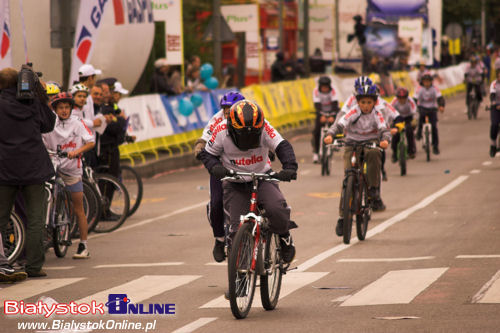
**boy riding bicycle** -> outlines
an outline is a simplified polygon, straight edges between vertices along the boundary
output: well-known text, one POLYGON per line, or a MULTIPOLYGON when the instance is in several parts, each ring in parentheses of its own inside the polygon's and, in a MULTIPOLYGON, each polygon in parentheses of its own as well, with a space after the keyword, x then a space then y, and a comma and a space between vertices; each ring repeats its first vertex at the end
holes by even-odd
POLYGON ((52 98, 51 105, 57 116, 56 123, 53 131, 42 135, 45 146, 48 150, 55 151, 59 149, 63 152, 67 152, 67 158, 60 158, 59 163, 58 172, 65 184, 66 188, 71 194, 74 212, 77 217, 80 234, 80 242, 78 246, 77 252, 73 255, 73 259, 83 259, 91 257, 87 245, 87 239, 88 227, 83 205, 83 191, 81 155, 94 147, 94 138, 91 132, 82 121, 71 115, 74 104, 71 94, 63 92, 52 98))
POLYGON ((490 110, 490 123, 491 121, 490 130, 490 140, 491 140, 489 153, 491 157, 495 157, 497 152, 497 139, 499 131, 500 121, 500 67, 496 69, 496 75, 497 79, 491 83, 490 88, 490 101, 491 105, 490 110))
MULTIPOLYGON (((407 129, 406 132, 406 136, 408 144, 408 153, 410 158, 415 158, 416 152, 416 144, 414 136, 413 128, 413 124, 414 116, 416 116, 417 107, 412 98, 408 98, 409 94, 408 90, 405 88, 399 87, 396 92, 396 97, 392 100, 391 105, 398 111, 404 122, 407 129)), ((397 162, 397 149, 400 139, 400 133, 396 133, 393 137, 391 144, 392 152, 392 161, 393 163, 397 162)))
MULTIPOLYGON (((375 105, 378 97, 375 85, 371 84, 364 84, 355 91, 357 103, 348 113, 329 129, 328 134, 324 140, 325 144, 331 144, 336 135, 344 132, 346 142, 380 142, 379 146, 384 149, 388 147, 391 136, 381 112, 376 109, 375 105)), ((379 192, 381 173, 381 153, 378 149, 360 148, 364 150, 365 158, 367 169, 368 196, 372 207, 374 211, 380 211, 386 209, 379 192)), ((352 147, 346 147, 344 154, 344 169, 347 170, 351 164, 352 147)), ((340 213, 336 228, 336 233, 339 237, 343 235, 343 214, 342 209, 339 209, 340 213)))
POLYGON ((439 138, 437 124, 438 119, 437 115, 437 111, 444 112, 445 101, 439 89, 432 84, 433 80, 433 77, 430 72, 425 72, 422 77, 422 86, 419 86, 416 91, 414 96, 417 102, 418 110, 420 115, 419 120, 416 140, 422 139, 422 128, 427 116, 432 126, 432 137, 433 153, 437 155, 440 154, 439 147, 439 138))
MULTIPOLYGON (((270 149, 275 151, 278 158, 282 164, 283 170, 277 173, 274 177, 283 181, 290 181, 296 178, 298 166, 293 148, 289 142, 281 137, 279 133, 265 122, 263 110, 255 103, 247 100, 237 102, 231 107, 228 119, 222 121, 207 143, 204 151, 200 152, 199 157, 211 174, 220 179, 230 175, 230 170, 261 173, 272 172, 268 154, 270 149)), ((259 205, 264 209, 269 219, 271 232, 278 234, 280 238, 281 253, 284 261, 289 264, 295 256, 295 249, 292 238, 289 232, 290 220, 290 209, 277 184, 267 181, 261 181, 258 188, 259 205)), ((228 180, 222 182, 223 190, 224 210, 228 212, 230 224, 228 239, 230 244, 238 229, 241 215, 248 212, 248 203, 250 199, 251 187, 250 180, 246 178, 239 180, 228 180)))
POLYGON ((331 85, 331 79, 327 76, 321 76, 318 81, 318 86, 313 91, 313 99, 316 115, 315 126, 313 132, 313 163, 319 163, 319 158, 318 153, 320 144, 321 128, 326 123, 330 126, 332 125, 339 110, 338 100, 335 91, 331 85))

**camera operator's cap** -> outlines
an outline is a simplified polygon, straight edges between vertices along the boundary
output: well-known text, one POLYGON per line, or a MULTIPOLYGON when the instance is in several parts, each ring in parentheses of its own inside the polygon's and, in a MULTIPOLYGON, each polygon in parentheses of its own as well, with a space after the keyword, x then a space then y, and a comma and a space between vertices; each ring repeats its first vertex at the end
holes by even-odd
POLYGON ((102 71, 100 69, 96 69, 90 64, 83 64, 79 69, 79 76, 81 77, 85 77, 94 75, 98 75, 102 74, 102 71))
POLYGON ((117 81, 118 82, 115 82, 113 91, 116 92, 118 92, 124 95, 128 94, 129 92, 128 90, 124 89, 121 83, 117 81))

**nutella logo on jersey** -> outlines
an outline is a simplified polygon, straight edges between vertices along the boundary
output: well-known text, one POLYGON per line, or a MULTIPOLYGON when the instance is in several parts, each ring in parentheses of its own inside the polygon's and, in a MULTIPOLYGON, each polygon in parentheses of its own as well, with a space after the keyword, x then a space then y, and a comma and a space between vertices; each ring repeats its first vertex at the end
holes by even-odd
POLYGON ((69 148, 75 149, 76 147, 76 143, 71 141, 72 142, 67 143, 63 145, 61 145, 60 149, 63 150, 69 148))
POLYGON ((262 156, 258 156, 252 155, 251 158, 243 158, 236 160, 230 160, 231 164, 239 166, 245 166, 251 165, 262 162, 263 161, 263 157, 262 156))
POLYGON ((217 126, 217 125, 223 121, 223 117, 218 117, 220 118, 216 118, 214 123, 211 125, 210 126, 209 130, 207 132, 210 136, 213 133, 217 126))
POLYGON ((208 143, 210 147, 211 146, 212 146, 215 141, 216 137, 219 132, 227 129, 227 124, 222 124, 216 127, 215 128, 211 137, 211 138, 208 143))
POLYGON ((269 136, 272 139, 276 137, 276 133, 274 132, 274 128, 270 127, 268 124, 269 123, 265 123, 265 127, 264 127, 266 132, 269 136))

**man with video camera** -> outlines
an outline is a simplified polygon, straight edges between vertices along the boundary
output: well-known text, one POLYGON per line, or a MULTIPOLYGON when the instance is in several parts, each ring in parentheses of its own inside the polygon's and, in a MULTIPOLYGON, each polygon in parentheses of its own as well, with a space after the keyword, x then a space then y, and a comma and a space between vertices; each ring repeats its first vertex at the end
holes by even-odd
MULTIPOLYGON (((48 99, 43 86, 29 64, 23 66, 20 72, 12 68, 5 68, 0 71, 0 230, 4 229, 8 222, 13 204, 19 191, 23 195, 26 206, 27 217, 26 248, 26 261, 25 271, 29 277, 36 277, 47 276, 42 269, 45 260, 43 244, 44 214, 46 204, 44 183, 54 175, 54 169, 47 151, 44 146, 41 134, 52 131, 55 124, 56 116, 47 104, 48 99)), ((3 246, 0 252, 0 272, 6 280, 10 275, 6 261, 2 262, 3 246)))

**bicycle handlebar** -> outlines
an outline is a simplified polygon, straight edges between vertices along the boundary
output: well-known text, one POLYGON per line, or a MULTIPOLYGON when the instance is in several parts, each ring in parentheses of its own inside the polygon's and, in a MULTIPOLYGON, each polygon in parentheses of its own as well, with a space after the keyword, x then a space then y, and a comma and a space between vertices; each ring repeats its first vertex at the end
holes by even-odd
POLYGON ((54 150, 47 149, 47 151, 51 156, 55 156, 63 158, 68 158, 68 153, 60 150, 59 148, 57 151, 52 151, 54 150))
POLYGON ((354 147, 362 147, 372 149, 379 149, 380 151, 384 150, 374 142, 345 142, 344 140, 336 139, 335 139, 333 143, 331 145, 335 147, 343 147, 347 146, 354 147))
POLYGON ((253 181, 254 179, 267 180, 280 181, 280 180, 267 173, 262 173, 246 172, 242 172, 231 170, 229 170, 231 174, 231 176, 227 176, 221 179, 221 181, 223 180, 227 180, 231 179, 235 180, 242 179, 242 177, 247 176, 251 177, 253 181))

